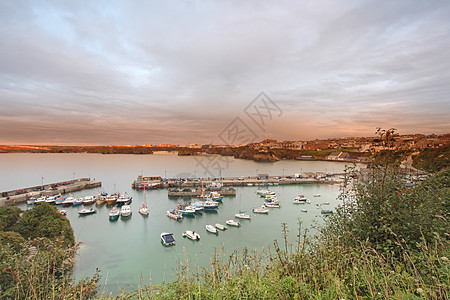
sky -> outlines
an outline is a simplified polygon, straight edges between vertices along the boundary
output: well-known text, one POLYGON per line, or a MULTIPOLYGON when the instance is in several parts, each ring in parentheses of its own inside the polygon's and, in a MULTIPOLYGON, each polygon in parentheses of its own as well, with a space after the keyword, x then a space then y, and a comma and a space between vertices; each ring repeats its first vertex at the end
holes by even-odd
POLYGON ((279 140, 302 140, 351 136, 373 136, 376 127, 397 128, 398 133, 450 133, 450 1, 397 0, 393 1, 367 0, 237 1, 171 1, 42 1, 0 0, 0 144, 106 145, 111 144, 207 143, 228 144, 272 138, 279 140))

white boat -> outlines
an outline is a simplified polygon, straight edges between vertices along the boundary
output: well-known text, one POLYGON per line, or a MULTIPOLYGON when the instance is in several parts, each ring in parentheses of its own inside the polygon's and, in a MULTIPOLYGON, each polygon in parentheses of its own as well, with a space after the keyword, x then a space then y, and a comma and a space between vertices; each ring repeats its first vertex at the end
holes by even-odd
POLYGON ((161 233, 160 237, 161 239, 161 243, 166 246, 168 246, 175 245, 176 243, 172 233, 161 233))
POLYGON ((183 218, 182 214, 175 209, 167 211, 167 216, 173 219, 178 220, 182 219, 183 218))
POLYGON ((219 202, 215 201, 208 200, 203 202, 203 206, 204 210, 206 210, 217 209, 219 205, 219 202))
POLYGON ((218 229, 223 231, 227 229, 228 229, 228 227, 224 225, 218 223, 217 222, 214 226, 218 229))
POLYGON ((218 230, 212 225, 206 225, 205 227, 207 231, 214 234, 218 234, 218 230))
POLYGON ((305 209, 301 209, 302 212, 307 212, 307 210, 305 209))
POLYGON ((47 197, 44 196, 40 197, 35 200, 35 204, 39 204, 45 202, 46 198, 47 197))
POLYGON ((144 216, 148 216, 149 214, 149 210, 147 206, 146 195, 146 191, 144 188, 144 201, 143 205, 139 208, 138 212, 142 215, 144 216))
POLYGON ((264 206, 270 208, 280 208, 280 205, 277 203, 265 203, 264 206))
POLYGON ((263 206, 264 207, 254 207, 253 210, 254 213, 264 214, 268 214, 269 210, 268 208, 267 210, 267 208, 263 206))
POLYGON ((187 237, 192 240, 200 240, 200 235, 194 231, 190 231, 188 230, 182 233, 183 238, 184 237, 187 237))
POLYGON ((74 197, 69 197, 65 199, 62 203, 63 206, 72 206, 73 203, 75 199, 74 197))
POLYGON ((329 205, 331 203, 329 202, 323 202, 322 205, 329 205))
POLYGON ((93 214, 97 212, 97 210, 93 208, 87 209, 88 208, 84 208, 78 212, 80 216, 81 215, 84 215, 93 214))
POLYGON ((247 214, 241 212, 236 214, 235 213, 235 217, 241 219, 251 219, 251 216, 247 214))
POLYGON ((83 205, 89 205, 94 203, 95 202, 95 198, 92 196, 86 196, 83 201, 83 205))
POLYGON ((132 212, 132 209, 130 205, 123 205, 120 210, 120 215, 123 217, 127 217, 131 216, 132 212))
POLYGON ((48 196, 45 200, 46 203, 50 204, 54 204, 56 200, 56 197, 58 196, 48 196))
POLYGON ((138 212, 142 215, 147 216, 149 215, 149 211, 148 207, 144 204, 139 208, 138 212))
POLYGON ((313 197, 320 197, 322 195, 320 194, 313 194, 313 197))
POLYGON ((296 204, 301 204, 310 203, 310 199, 309 201, 304 195, 300 195, 294 199, 293 203, 296 204))
POLYGON ((120 198, 117 198, 116 203, 118 205, 120 205, 127 204, 127 205, 131 203, 132 197, 129 196, 125 194, 123 194, 118 197, 120 198))
POLYGON ((226 224, 230 226, 240 227, 241 225, 240 223, 234 220, 228 220, 227 219, 226 224))

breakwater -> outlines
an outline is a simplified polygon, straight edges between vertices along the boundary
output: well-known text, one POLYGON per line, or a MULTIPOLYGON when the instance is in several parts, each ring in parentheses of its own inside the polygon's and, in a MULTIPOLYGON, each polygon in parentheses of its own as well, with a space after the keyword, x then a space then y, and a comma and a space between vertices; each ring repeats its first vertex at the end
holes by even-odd
POLYGON ((24 202, 33 197, 49 196, 53 195, 64 194, 77 191, 99 187, 103 184, 99 181, 94 181, 89 178, 80 178, 71 180, 36 186, 7 191, 2 192, 0 200, 0 206, 8 206, 24 202))

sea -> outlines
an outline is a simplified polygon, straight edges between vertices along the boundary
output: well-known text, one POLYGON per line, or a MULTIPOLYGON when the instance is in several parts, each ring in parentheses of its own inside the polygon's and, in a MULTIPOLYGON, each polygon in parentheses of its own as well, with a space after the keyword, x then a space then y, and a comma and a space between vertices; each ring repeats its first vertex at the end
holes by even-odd
MULTIPOLYGON (((215 252, 224 256, 246 249, 266 255, 274 250, 274 241, 283 244, 282 223, 286 223, 288 230, 288 239, 292 245, 296 244, 299 220, 303 229, 310 228, 310 232, 314 232, 313 226, 324 222, 319 205, 332 211, 341 203, 337 198, 340 192, 340 185, 313 184, 277 185, 265 187, 275 192, 280 200, 281 208, 274 208, 266 215, 252 214, 252 208, 264 204, 257 191, 261 186, 236 187, 236 196, 224 198, 217 211, 184 218, 179 222, 166 217, 166 211, 176 207, 177 203, 192 200, 184 198, 168 198, 167 189, 148 190, 145 195, 150 212, 148 217, 141 216, 137 211, 144 201, 144 191, 131 189, 132 182, 140 175, 172 178, 203 177, 254 176, 258 174, 268 174, 272 176, 292 176, 297 173, 310 172, 341 173, 350 165, 342 162, 284 160, 276 162, 260 162, 215 156, 183 156, 159 154, 137 155, 71 153, 67 154, 45 153, 0 153, 0 192, 22 188, 86 177, 103 182, 101 187, 72 193, 73 197, 95 196, 101 193, 125 193, 133 198, 131 218, 110 222, 107 217, 111 207, 97 206, 97 214, 79 217, 78 211, 83 207, 67 207, 67 216, 74 230, 76 241, 80 243, 75 265, 75 279, 93 275, 96 270, 100 270, 102 292, 117 295, 122 290, 132 290, 144 284, 158 284, 175 280, 177 271, 189 261, 194 267, 209 268, 215 252), (241 228, 232 227, 216 235, 206 231, 205 225, 218 223, 225 224, 226 220, 233 219, 235 214, 244 211, 251 215, 251 220, 240 220, 241 228), (166 247, 161 244, 160 236, 162 232, 174 233, 176 246, 166 247), (194 230, 201 235, 200 241, 192 241, 181 236, 185 230, 194 230), (301 194, 311 200, 311 204, 293 204, 294 198, 301 194)), ((19 204, 23 210, 31 208, 25 204, 19 204)))

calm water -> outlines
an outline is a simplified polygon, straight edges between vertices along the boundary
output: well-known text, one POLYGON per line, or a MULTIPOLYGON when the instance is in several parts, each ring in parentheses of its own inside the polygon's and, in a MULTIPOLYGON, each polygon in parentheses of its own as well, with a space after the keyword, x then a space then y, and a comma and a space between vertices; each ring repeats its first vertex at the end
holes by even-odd
MULTIPOLYGON (((272 209, 268 215, 253 215, 251 209, 262 204, 262 200, 256 193, 257 187, 239 187, 235 197, 226 197, 216 213, 207 213, 177 222, 166 217, 166 210, 174 208, 176 202, 183 200, 168 198, 166 189, 147 191, 147 198, 150 214, 146 219, 137 212, 144 199, 144 192, 131 190, 131 184, 139 174, 171 177, 193 175, 204 176, 204 170, 198 162, 198 157, 182 157, 171 155, 111 155, 89 154, 0 154, 0 191, 48 183, 81 177, 90 177, 103 182, 102 188, 74 193, 74 196, 95 195, 102 191, 127 193, 133 197, 133 216, 128 220, 119 220, 113 223, 108 221, 109 208, 105 206, 98 208, 97 214, 81 217, 77 213, 80 207, 66 209, 77 240, 82 243, 76 263, 76 277, 91 276, 97 267, 102 270, 102 285, 107 280, 107 290, 116 293, 119 288, 137 287, 141 278, 147 284, 150 280, 155 284, 172 279, 178 261, 184 261, 184 251, 189 257, 203 266, 207 266, 215 248, 219 249, 223 248, 228 252, 245 247, 262 250, 272 247, 273 241, 281 238, 281 223, 286 221, 291 232, 290 239, 295 240, 297 218, 301 218, 305 227, 321 219, 320 209, 315 208, 317 203, 330 202, 325 208, 332 209, 338 205, 336 198, 339 192, 339 187, 334 185, 305 185, 271 186, 270 189, 276 192, 282 205, 281 209, 272 209), (241 228, 230 228, 216 236, 205 231, 205 224, 224 223, 240 210, 244 210, 251 214, 253 220, 241 220, 241 228), (175 247, 162 247, 159 236, 161 232, 173 232, 177 243, 175 247), (196 242, 181 237, 181 233, 186 230, 194 230, 201 234, 201 240, 196 242), (302 205, 293 205, 292 200, 299 194, 304 194, 313 203, 302 205), (321 197, 312 197, 313 194, 321 194, 321 197), (308 212, 302 212, 301 208, 306 208, 308 212)), ((228 168, 221 171, 221 176, 247 176, 263 173, 274 175, 289 175, 306 171, 342 172, 346 164, 333 162, 287 161, 271 163, 257 163, 252 161, 231 159, 228 168)), ((219 176, 218 170, 212 170, 213 175, 219 176)), ((208 164, 203 160, 203 165, 208 164)))

